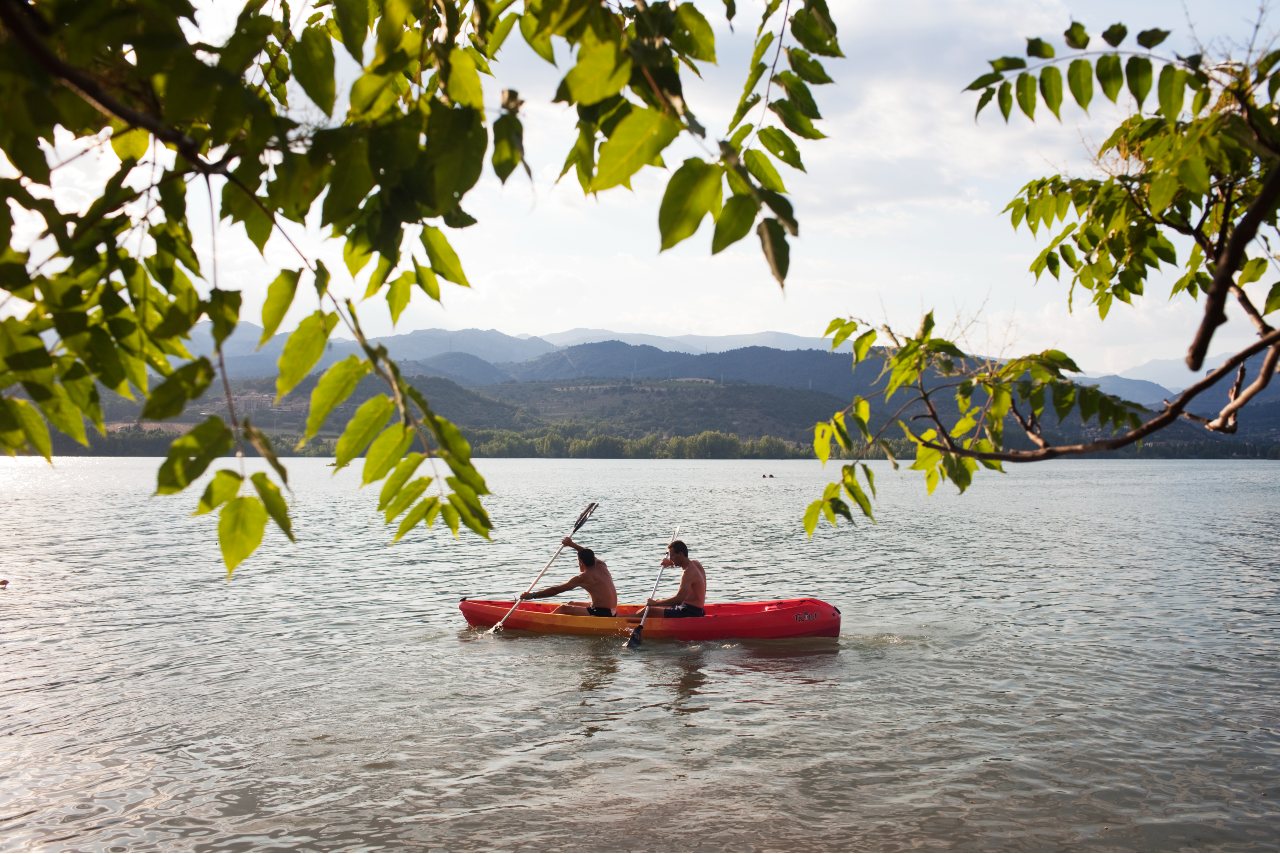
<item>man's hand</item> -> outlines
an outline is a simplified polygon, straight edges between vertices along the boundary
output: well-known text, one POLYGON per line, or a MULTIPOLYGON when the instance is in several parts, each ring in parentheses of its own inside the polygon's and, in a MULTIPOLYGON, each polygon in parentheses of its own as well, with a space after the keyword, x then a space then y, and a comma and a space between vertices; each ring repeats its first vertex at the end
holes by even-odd
POLYGON ((519 595, 520 600, 530 600, 536 598, 532 592, 525 592, 519 595))
POLYGON ((661 562, 661 566, 664 568, 668 568, 674 566, 674 563, 670 557, 664 557, 661 562))

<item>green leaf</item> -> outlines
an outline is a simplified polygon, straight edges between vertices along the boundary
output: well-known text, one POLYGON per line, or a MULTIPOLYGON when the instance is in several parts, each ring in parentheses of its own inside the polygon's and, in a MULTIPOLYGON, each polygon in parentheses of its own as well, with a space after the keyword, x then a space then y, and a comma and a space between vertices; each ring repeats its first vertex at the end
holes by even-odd
POLYGON ((415 268, 414 270, 417 286, 433 300, 437 302, 441 302, 441 296, 439 282, 437 277, 431 269, 415 262, 415 268))
POLYGON ((1280 309, 1280 281, 1271 286, 1270 290, 1266 299, 1263 314, 1266 315, 1280 309))
POLYGON ((334 15, 345 47, 356 62, 363 65, 363 46, 368 34, 369 22, 369 5, 367 0, 333 0, 334 15))
POLYGON ((212 365, 207 358, 202 357, 175 370, 161 383, 149 393, 141 413, 141 418, 149 420, 163 420, 175 417, 182 413, 188 401, 196 400, 208 387, 216 375, 212 365))
POLYGON ((815 531, 820 519, 820 515, 825 504, 825 502, 822 498, 811 503, 806 510, 803 517, 803 522, 807 535, 811 537, 815 531))
POLYGON ((5 446, 13 450, 19 449, 25 444, 48 461, 51 461, 52 449, 51 437, 47 425, 35 407, 20 398, 7 398, 0 396, 0 438, 5 446))
POLYGON ((877 339, 877 332, 873 329, 869 329, 856 339, 853 346, 853 351, 856 363, 861 363, 866 357, 871 347, 877 339))
POLYGON ((517 116, 511 113, 505 113, 494 122, 493 128, 494 146, 491 160, 494 171, 503 183, 523 160, 523 127, 517 116))
POLYGON ((278 361, 277 393, 276 402, 280 401, 307 376, 323 355, 330 335, 338 320, 337 314, 318 311, 305 318, 287 340, 278 361))
POLYGON ((644 166, 652 162, 680 134, 680 124, 662 113, 651 109, 641 108, 632 110, 615 128, 613 134, 601 147, 597 172, 591 187, 591 192, 598 192, 620 185, 630 188, 630 178, 644 166))
POLYGON ((268 512, 257 497, 243 496, 229 501, 222 509, 219 520, 218 535, 223 558, 230 577, 238 565, 258 548, 264 535, 268 512))
POLYGON ((1247 260, 1242 266, 1237 279, 1237 285, 1243 287, 1248 284, 1261 280, 1268 267, 1268 259, 1264 257, 1260 257, 1247 260))
POLYGON ((1113 54, 1108 54, 1098 58, 1096 65, 1096 75, 1105 96, 1114 103, 1120 91, 1124 81, 1119 57, 1113 54))
POLYGON ((1208 170, 1208 166, 1203 158, 1196 156, 1190 156, 1179 163, 1177 171, 1179 178, 1187 189, 1194 193, 1205 195, 1209 193, 1211 176, 1208 170))
POLYGON ((746 236, 750 231, 759 210, 759 204, 753 196, 742 194, 732 196, 725 205, 717 218, 712 244, 712 253, 716 254, 746 236))
POLYGON ((243 482, 243 478, 237 473, 231 470, 224 469, 218 471, 210 481, 205 490, 193 515, 203 515, 212 511, 237 495, 243 482))
POLYGON ((432 270, 441 277, 464 287, 470 287, 458 257, 443 232, 439 229, 432 226, 424 226, 422 233, 422 243, 428 255, 432 270))
POLYGON ((1030 119, 1034 119, 1037 96, 1036 91, 1036 78, 1028 72, 1018 74, 1015 85, 1017 102, 1023 113, 1030 119))
POLYGON ((986 73, 978 77, 967 86, 964 91, 975 91, 984 89, 1004 80, 1004 74, 998 71, 986 73))
POLYGON ((664 193, 659 212, 659 224, 662 251, 670 248, 694 234, 707 214, 720 207, 722 168, 715 164, 707 163, 697 158, 690 158, 673 174, 664 193))
POLYGON ((242 296, 239 291, 230 291, 213 288, 205 304, 205 309, 212 324, 212 334, 216 345, 220 346, 225 339, 231 335, 238 323, 242 296))
POLYGON ((331 37, 322 26, 312 26, 305 29, 291 54, 291 66, 295 77, 307 95, 327 115, 331 117, 336 97, 333 51, 331 37))
POLYGON ((787 99, 803 115, 812 120, 818 120, 822 118, 818 109, 817 104, 805 82, 797 75, 789 71, 781 71, 773 77, 774 82, 782 86, 787 95, 787 99))
POLYGON ((1118 23, 1112 25, 1106 30, 1102 34, 1104 40, 1113 48, 1118 47, 1127 35, 1127 28, 1122 24, 1118 23))
POLYGON ((1131 56, 1125 64, 1126 79, 1129 90, 1137 102, 1139 111, 1141 110, 1143 102, 1150 91, 1152 83, 1152 63, 1145 57, 1131 56))
POLYGON ((397 463, 393 472, 387 478, 382 488, 377 509, 381 511, 385 510, 400 492, 408 480, 427 457, 424 453, 415 452, 409 454, 397 463))
POLYGON ((1176 120, 1182 109, 1185 94, 1186 82, 1186 72, 1172 65, 1166 65, 1161 70, 1158 80, 1157 90, 1160 112, 1171 121, 1176 120))
POLYGON ((817 85, 828 84, 834 82, 819 61, 811 57, 809 53, 797 48, 785 48, 790 68, 802 79, 809 83, 817 85))
POLYGON ((754 148, 742 155, 742 163, 746 164, 746 168, 765 189, 770 189, 777 193, 784 193, 788 190, 782 182, 782 177, 765 156, 754 148))
POLYGON ((291 542, 295 541, 288 512, 288 505, 278 488, 263 471, 252 474, 251 479, 258 494, 267 512, 275 523, 291 542))
POLYGON ((474 59, 462 48, 454 47, 449 54, 449 75, 445 89, 450 100, 455 104, 479 110, 484 108, 482 83, 474 59))
POLYGON ((277 473, 283 482, 287 485, 288 479, 287 470, 280 461, 271 444, 269 437, 264 433, 252 425, 249 419, 245 418, 242 424, 242 434, 277 473))
POLYGON ((771 271, 777 280, 780 286, 785 286, 785 280, 789 267, 789 248, 782 224, 777 219, 769 217, 761 221, 757 228, 757 232, 760 237, 763 250, 771 271))
POLYGON ((362 485, 378 481, 387 475, 396 464, 400 462, 413 442, 416 434, 412 427, 398 422, 385 429, 369 447, 362 473, 362 485))
POLYGON ((1004 119, 1007 123, 1011 114, 1013 101, 1012 84, 1006 80, 999 86, 997 99, 998 105, 1004 119))
POLYGON ((387 524, 401 514, 417 501, 432 482, 432 478, 428 477, 418 478, 388 495, 388 500, 385 505, 384 518, 387 524))
POLYGON ((393 328, 397 322, 403 311, 409 305, 412 289, 418 279, 414 271, 406 271, 391 282, 387 292, 386 299, 390 312, 393 328))
POLYGON ((974 116, 976 121, 982 110, 989 104, 996 94, 996 89, 992 86, 983 91, 976 107, 974 116))
POLYGON ((150 144, 150 136, 148 132, 139 128, 114 132, 110 140, 113 151, 121 161, 131 160, 136 162, 142 159, 146 154, 150 144))
POLYGON ((1067 76, 1069 88, 1078 105, 1083 109, 1087 110, 1093 94, 1093 68, 1087 59, 1076 59, 1070 63, 1067 76))
POLYGON ((1063 86, 1061 73, 1057 67, 1049 66, 1041 69, 1040 80, 1040 91, 1046 105, 1056 117, 1060 119, 1060 108, 1063 97, 1063 86))
POLYGON ((367 361, 355 355, 351 355, 329 367, 317 383, 311 395, 303 443, 316 435, 332 411, 346 400, 354 391, 359 382, 371 369, 367 361))
POLYGON ((824 139, 826 135, 816 129, 809 117, 805 116, 797 107, 788 100, 782 99, 770 103, 769 107, 782 121, 784 126, 800 137, 808 139, 824 139))
POLYGON ((1082 50, 1086 49, 1089 43, 1090 39, 1084 27, 1081 23, 1073 21, 1067 30, 1063 33, 1065 41, 1069 47, 1078 50, 1082 50))
POLYGON ((335 471, 344 467, 353 459, 362 454, 377 435, 382 431, 395 409, 395 404, 387 395, 379 394, 372 397, 359 407, 347 425, 337 443, 335 450, 335 471))
POLYGON ((781 161, 801 171, 805 171, 798 148, 793 140, 783 131, 774 127, 767 127, 760 130, 758 137, 765 148, 781 161))
POLYGON ((453 515, 450 526, 456 537, 457 527, 457 514, 450 507, 440 508, 439 498, 432 496, 416 505, 405 517, 402 521, 392 542, 397 542, 401 539, 410 531, 430 515, 439 512, 445 511, 446 522, 450 519, 449 513, 453 515))
POLYGON ((792 15, 790 29, 797 42, 808 51, 821 56, 836 57, 843 56, 838 44, 835 25, 824 8, 820 8, 815 4, 807 4, 805 8, 800 9, 792 15))
POLYGON ((1054 49, 1051 45, 1039 38, 1027 38, 1026 54, 1030 57, 1042 59, 1052 59, 1055 55, 1054 49))
POLYGON ((683 54, 692 58, 714 63, 716 61, 714 32, 710 24, 692 2, 686 2, 677 7, 675 17, 675 24, 670 37, 671 45, 683 54))
POLYGON ((1137 39, 1139 45, 1149 50, 1159 45, 1170 35, 1170 31, 1153 28, 1139 32, 1137 39))
POLYGON ((231 450, 233 443, 233 434, 222 420, 215 416, 208 419, 171 443, 166 459, 159 469, 156 494, 165 495, 180 492, 201 475, 212 461, 231 450))
POLYGON ((302 270, 290 270, 286 269, 281 271, 274 281, 269 285, 267 295, 262 311, 263 332, 258 345, 258 349, 265 345, 275 334, 285 315, 291 306, 296 293, 297 286, 302 270))

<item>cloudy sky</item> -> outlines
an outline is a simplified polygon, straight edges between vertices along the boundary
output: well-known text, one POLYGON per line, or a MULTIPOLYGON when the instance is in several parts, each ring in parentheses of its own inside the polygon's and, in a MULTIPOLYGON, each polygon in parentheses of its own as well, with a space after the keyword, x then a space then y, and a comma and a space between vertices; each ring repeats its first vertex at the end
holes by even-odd
MULTIPOLYGON (((494 117, 501 88, 516 88, 525 101, 524 122, 532 182, 518 171, 504 187, 489 172, 465 204, 480 224, 451 235, 474 287, 446 287, 442 306, 418 294, 393 331, 385 305, 368 303, 361 316, 372 335, 426 328, 492 328, 511 334, 544 334, 580 327, 661 334, 732 334, 772 330, 819 336, 833 316, 853 316, 913 330, 926 310, 974 352, 1007 356, 1054 346, 1066 350, 1089 372, 1119 371, 1153 359, 1181 358, 1199 316, 1194 303, 1168 300, 1168 281, 1156 282, 1136 309, 1118 305, 1104 324, 1083 299, 1069 312, 1066 287, 1047 277, 1037 284, 1026 270, 1042 244, 1026 232, 1014 232, 1000 211, 1027 179, 1062 172, 1090 174, 1091 155, 1118 114, 1097 94, 1091 117, 1065 104, 1061 123, 1046 115, 1034 125, 1018 115, 1006 126, 993 105, 974 123, 975 94, 960 91, 998 55, 1020 55, 1029 35, 1061 42, 1060 34, 1075 19, 1095 34, 1120 20, 1133 32, 1157 26, 1174 31, 1160 52, 1192 53, 1202 46, 1241 56, 1260 13, 1256 1, 1100 2, 1080 0, 829 0, 847 59, 824 61, 837 83, 817 89, 827 139, 803 145, 807 174, 780 167, 794 200, 802 234, 793 244, 786 292, 772 280, 754 235, 715 257, 710 256, 710 223, 676 249, 660 254, 656 212, 669 172, 645 169, 632 186, 585 198, 573 177, 555 181, 574 134, 574 112, 550 101, 568 63, 562 51, 559 70, 540 61, 513 34, 487 87, 494 117)), ((712 135, 723 134, 741 87, 762 2, 739 0, 736 33, 724 25, 721 0, 697 0, 718 30, 719 63, 689 87, 688 102, 712 135)), ((221 285, 244 290, 249 319, 256 319, 272 265, 298 265, 282 242, 272 239, 265 264, 237 227, 225 226, 218 231, 221 285)), ((299 229, 293 236, 336 271, 343 270, 339 248, 299 229)), ((1219 333, 1215 352, 1250 335, 1238 321, 1219 333)), ((701 150, 683 141, 665 157, 673 165, 701 150)), ((114 170, 114 164, 85 159, 76 168, 114 170)), ((201 26, 215 30, 227 23, 205 11, 201 26)), ((315 306, 299 304, 284 328, 315 306)), ((1275 29, 1264 19, 1264 42, 1275 29)))

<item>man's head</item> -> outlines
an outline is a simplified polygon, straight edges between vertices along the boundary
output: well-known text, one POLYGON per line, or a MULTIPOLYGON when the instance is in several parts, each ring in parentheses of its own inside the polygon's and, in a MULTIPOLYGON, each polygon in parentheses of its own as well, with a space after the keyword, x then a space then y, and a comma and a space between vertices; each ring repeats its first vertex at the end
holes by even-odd
POLYGON ((590 568, 594 566, 595 562, 595 556, 593 550, 586 548, 582 548, 577 551, 579 560, 582 566, 586 568, 590 568))
POLYGON ((672 561, 678 565, 682 565, 688 558, 688 547, 682 540, 673 540, 669 546, 669 553, 672 561))

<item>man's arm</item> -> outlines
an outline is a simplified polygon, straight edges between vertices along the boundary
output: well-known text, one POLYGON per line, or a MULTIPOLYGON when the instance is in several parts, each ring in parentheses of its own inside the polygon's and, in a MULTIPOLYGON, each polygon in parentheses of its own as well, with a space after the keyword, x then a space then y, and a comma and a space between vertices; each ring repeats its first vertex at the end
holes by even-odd
POLYGON ((522 593, 520 597, 523 600, 535 599, 552 597, 560 594, 580 585, 580 579, 575 578, 560 584, 551 586, 538 591, 522 593))
POLYGON ((681 604, 688 598, 692 596, 692 590, 686 575, 682 575, 680 586, 674 595, 668 598, 659 600, 655 599, 648 599, 647 603, 652 606, 669 606, 681 604))

